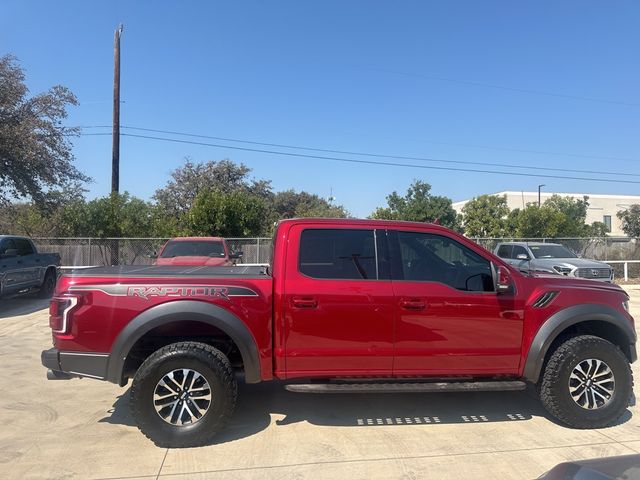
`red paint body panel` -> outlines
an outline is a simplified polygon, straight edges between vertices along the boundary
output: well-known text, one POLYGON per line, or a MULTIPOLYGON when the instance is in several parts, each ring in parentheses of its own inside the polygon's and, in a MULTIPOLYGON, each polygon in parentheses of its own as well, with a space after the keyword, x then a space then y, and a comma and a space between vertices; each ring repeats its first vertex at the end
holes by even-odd
MULTIPOLYGON (((196 286, 244 287, 255 292, 256 296, 189 296, 191 300, 213 303, 231 312, 247 326, 260 354, 261 379, 310 377, 393 376, 520 376, 533 338, 547 318, 560 310, 576 304, 601 304, 616 309, 633 323, 633 318, 621 308, 626 295, 619 287, 590 280, 572 279, 560 276, 526 276, 466 238, 438 225, 403 222, 359 220, 306 219, 281 221, 276 231, 270 276, 241 278, 172 276, 161 277, 75 276, 62 277, 55 296, 67 295, 79 286, 92 290, 77 293, 81 300, 70 316, 68 334, 53 334, 55 347, 60 350, 86 352, 110 352, 117 337, 131 320, 153 306, 183 298, 178 296, 137 296, 108 294, 101 286, 131 287, 196 286), (441 283, 397 280, 332 280, 311 278, 300 273, 298 263, 301 232, 307 228, 375 230, 377 235, 390 230, 403 230, 443 235, 462 244, 496 265, 509 269, 514 289, 509 293, 460 291, 441 283), (532 304, 541 294, 550 290, 559 291, 558 295, 545 308, 534 308, 532 304)), ((180 335, 195 334, 188 331, 180 335)))
MULTIPOLYGON (((364 375, 389 375, 392 370, 393 358, 394 298, 390 280, 332 280, 309 278, 298 271, 299 242, 289 240, 283 294, 280 299, 284 316, 284 352, 287 378, 319 376, 364 375), (312 302, 315 306, 309 308, 303 303, 298 307, 295 302, 312 302)), ((294 225, 290 231, 290 238, 299 238, 303 229, 303 225, 294 225)))

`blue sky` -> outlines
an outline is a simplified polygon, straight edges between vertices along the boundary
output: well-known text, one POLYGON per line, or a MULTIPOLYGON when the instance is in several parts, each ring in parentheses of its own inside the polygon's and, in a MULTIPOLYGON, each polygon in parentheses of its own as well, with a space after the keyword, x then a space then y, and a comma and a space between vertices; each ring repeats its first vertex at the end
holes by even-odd
MULTIPOLYGON (((532 173, 544 173, 546 167, 628 173, 623 179, 640 180, 640 28, 640 2, 530 1, 416 1, 390 2, 358 1, 286 2, 52 1, 4 0, 0 22, 0 53, 16 54, 25 70, 32 93, 59 84, 70 87, 82 104, 71 109, 68 125, 110 125, 114 28, 122 21, 122 125, 320 148, 465 161, 536 166, 532 173), (534 154, 522 150, 546 151, 555 154, 534 154)), ((415 177, 431 183, 434 192, 459 200, 501 190, 534 190, 543 182, 547 191, 638 194, 640 185, 593 182, 352 164, 123 137, 121 145, 121 189, 148 199, 187 155, 197 162, 227 158, 251 166, 254 177, 271 179, 275 189, 303 189, 328 198, 330 192, 356 216, 367 216, 393 190, 403 192, 415 177)), ((106 195, 110 188, 111 138, 88 136, 73 140, 77 166, 94 178, 88 197, 106 195)), ((402 162, 444 167, 445 163, 402 162)), ((87 134, 109 130, 86 129, 87 134)))

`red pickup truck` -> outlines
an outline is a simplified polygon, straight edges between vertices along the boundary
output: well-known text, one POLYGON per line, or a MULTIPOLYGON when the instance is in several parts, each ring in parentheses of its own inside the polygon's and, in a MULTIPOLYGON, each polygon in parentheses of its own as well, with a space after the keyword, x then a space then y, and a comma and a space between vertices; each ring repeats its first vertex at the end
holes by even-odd
POLYGON ((63 276, 49 308, 54 347, 41 353, 49 378, 89 377, 126 385, 131 377, 130 404, 139 429, 158 445, 172 447, 204 445, 231 417, 236 400, 238 371, 248 384, 277 379, 288 381, 285 388, 299 392, 416 392, 521 390, 536 384, 542 404, 559 422, 575 428, 595 428, 613 424, 625 410, 632 394, 631 363, 636 360, 636 336, 626 293, 616 285, 550 274, 525 274, 459 234, 434 224, 362 220, 297 219, 279 222, 274 238, 273 257, 270 267, 188 267, 154 266, 98 267, 63 276))
POLYGON ((205 266, 230 266, 234 264, 234 261, 242 257, 242 253, 232 253, 229 248, 224 238, 218 237, 179 237, 168 240, 158 254, 152 256, 155 260, 154 265, 205 266))

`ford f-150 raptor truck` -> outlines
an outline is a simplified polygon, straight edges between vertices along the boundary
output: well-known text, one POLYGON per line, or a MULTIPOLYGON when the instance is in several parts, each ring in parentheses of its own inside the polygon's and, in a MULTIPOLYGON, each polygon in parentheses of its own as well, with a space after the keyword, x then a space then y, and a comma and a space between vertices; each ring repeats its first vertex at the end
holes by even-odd
POLYGON ((300 392, 414 392, 523 390, 528 383, 536 385, 543 406, 560 422, 574 428, 597 428, 613 424, 627 408, 633 390, 630 364, 636 360, 634 321, 628 311, 628 295, 616 285, 562 276, 522 272, 454 231, 433 224, 391 221, 316 219, 298 219, 279 222, 274 238, 272 261, 269 267, 182 267, 158 266, 100 267, 62 276, 49 310, 54 347, 41 353, 49 378, 89 377, 126 385, 131 378, 130 405, 139 429, 158 445, 170 447, 201 446, 225 425, 235 407, 238 378, 250 383, 281 379, 289 390, 300 392))

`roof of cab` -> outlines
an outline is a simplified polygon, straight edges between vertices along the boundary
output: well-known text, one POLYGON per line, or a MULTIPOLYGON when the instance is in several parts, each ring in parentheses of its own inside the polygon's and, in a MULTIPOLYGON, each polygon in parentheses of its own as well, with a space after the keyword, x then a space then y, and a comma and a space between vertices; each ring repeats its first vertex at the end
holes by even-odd
POLYGON ((172 238, 168 241, 215 241, 219 242, 225 240, 221 237, 174 237, 176 238, 172 238))
POLYGON ((277 225, 298 224, 306 224, 310 223, 315 224, 337 224, 365 226, 380 227, 420 227, 424 228, 426 226, 433 228, 445 230, 451 230, 436 223, 393 220, 363 219, 345 218, 293 218, 279 221, 277 225))

